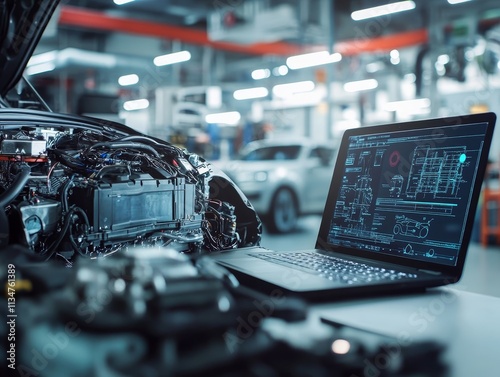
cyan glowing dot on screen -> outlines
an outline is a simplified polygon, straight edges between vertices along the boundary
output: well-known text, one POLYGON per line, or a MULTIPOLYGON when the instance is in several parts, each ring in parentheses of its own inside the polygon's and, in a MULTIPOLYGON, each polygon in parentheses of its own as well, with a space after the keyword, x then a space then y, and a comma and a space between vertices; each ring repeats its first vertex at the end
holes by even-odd
POLYGON ((462 163, 464 163, 466 160, 466 156, 465 154, 461 154, 459 158, 459 162, 462 163))

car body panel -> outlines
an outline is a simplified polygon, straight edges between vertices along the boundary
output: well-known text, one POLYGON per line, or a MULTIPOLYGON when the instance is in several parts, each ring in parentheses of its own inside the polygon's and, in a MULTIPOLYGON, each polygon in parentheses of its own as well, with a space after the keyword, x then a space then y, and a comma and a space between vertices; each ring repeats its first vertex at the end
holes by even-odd
POLYGON ((59 0, 46 0, 29 2, 23 1, 3 1, 0 5, 0 38, 1 36, 0 67, 1 72, 0 79, 0 95, 3 99, 9 91, 20 81, 27 63, 30 58, 52 15, 59 3, 59 0))

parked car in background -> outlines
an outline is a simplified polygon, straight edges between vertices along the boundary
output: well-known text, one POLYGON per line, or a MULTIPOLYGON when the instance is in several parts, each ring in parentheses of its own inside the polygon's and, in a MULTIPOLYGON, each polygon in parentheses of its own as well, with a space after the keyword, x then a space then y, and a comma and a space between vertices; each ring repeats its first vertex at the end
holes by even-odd
POLYGON ((244 147, 238 157, 234 160, 221 165, 222 170, 233 180, 248 198, 270 232, 279 233, 287 233, 295 229, 299 216, 307 214, 319 213, 323 211, 332 175, 336 152, 336 148, 330 145, 317 143, 306 139, 297 141, 283 141, 271 139, 250 142, 244 147))

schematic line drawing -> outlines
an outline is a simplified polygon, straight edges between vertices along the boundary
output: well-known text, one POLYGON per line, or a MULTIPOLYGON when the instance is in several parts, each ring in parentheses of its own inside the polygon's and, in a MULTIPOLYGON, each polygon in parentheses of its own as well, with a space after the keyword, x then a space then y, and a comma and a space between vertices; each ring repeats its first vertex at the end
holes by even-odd
POLYGON ((420 238, 426 238, 429 233, 430 224, 433 219, 431 219, 425 222, 421 222, 410 218, 404 215, 396 215, 395 217, 396 223, 393 229, 393 234, 398 235, 410 236, 420 238))
POLYGON ((429 146, 419 146, 415 148, 408 180, 406 191, 406 196, 415 198, 419 195, 431 194, 434 198, 449 198, 453 197, 458 198, 460 185, 465 182, 463 179, 463 170, 464 166, 468 166, 466 158, 466 146, 432 148, 429 146))

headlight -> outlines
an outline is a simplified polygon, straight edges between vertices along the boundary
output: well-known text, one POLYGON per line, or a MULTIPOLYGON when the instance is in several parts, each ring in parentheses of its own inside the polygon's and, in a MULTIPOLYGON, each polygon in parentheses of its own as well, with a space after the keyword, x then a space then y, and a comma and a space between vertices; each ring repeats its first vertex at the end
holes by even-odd
POLYGON ((254 180, 257 182, 263 182, 267 181, 268 176, 268 172, 264 171, 259 171, 254 174, 254 180))

